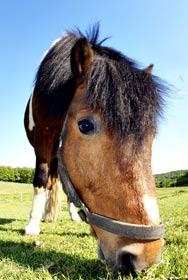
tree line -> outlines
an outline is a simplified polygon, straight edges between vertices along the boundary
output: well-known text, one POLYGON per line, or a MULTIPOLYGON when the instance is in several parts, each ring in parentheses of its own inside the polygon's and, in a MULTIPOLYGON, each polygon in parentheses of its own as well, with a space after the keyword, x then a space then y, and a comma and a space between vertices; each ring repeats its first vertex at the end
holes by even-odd
MULTIPOLYGON (((5 166, 0 166, 0 181, 14 182, 19 183, 32 183, 34 174, 34 170, 33 168, 21 167, 16 167, 16 168, 5 166)), ((178 171, 174 171, 162 174, 153 175, 155 176, 156 187, 157 186, 158 188, 169 187, 184 186, 188 186, 188 170, 182 170, 178 171)))
POLYGON ((12 182, 21 183, 32 183, 34 174, 34 170, 33 168, 21 167, 17 167, 15 168, 7 166, 0 166, 0 181, 12 182))

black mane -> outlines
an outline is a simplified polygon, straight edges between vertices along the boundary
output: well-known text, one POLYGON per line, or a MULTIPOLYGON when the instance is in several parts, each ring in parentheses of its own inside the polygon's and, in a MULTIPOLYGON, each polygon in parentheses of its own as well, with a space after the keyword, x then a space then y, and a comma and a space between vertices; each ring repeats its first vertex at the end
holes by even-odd
MULTIPOLYGON (((95 59, 92 67, 87 79, 87 86, 86 95, 88 104, 95 110, 99 110, 103 116, 105 123, 110 131, 116 130, 122 139, 130 135, 134 135, 137 140, 143 139, 149 130, 156 127, 157 117, 161 114, 163 102, 163 95, 165 91, 165 87, 161 81, 156 77, 149 75, 139 68, 134 61, 114 49, 102 46, 103 41, 99 42, 99 27, 95 26, 91 32, 85 36, 91 44, 95 54, 95 59)), ((63 91, 72 80, 72 76, 70 64, 70 56, 71 50, 75 43, 79 38, 84 36, 78 29, 74 32, 69 32, 50 48, 47 54, 42 61, 36 76, 35 90, 39 92, 44 96, 57 96, 61 97, 58 102, 58 107, 61 113, 67 109, 64 104, 67 106, 67 97, 70 101, 69 91, 66 96, 61 96, 63 91)))

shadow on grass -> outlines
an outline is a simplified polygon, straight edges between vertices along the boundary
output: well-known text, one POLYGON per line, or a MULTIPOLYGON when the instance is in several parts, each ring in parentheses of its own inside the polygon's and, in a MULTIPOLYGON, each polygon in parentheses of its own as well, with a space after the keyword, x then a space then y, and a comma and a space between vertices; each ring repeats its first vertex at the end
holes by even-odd
MULTIPOLYGON (((2 231, 3 232, 7 232, 9 229, 11 232, 15 232, 19 234, 20 235, 24 235, 25 232, 24 229, 18 229, 8 228, 1 226, 9 223, 11 223, 11 221, 8 222, 8 223, 4 221, 4 222, 1 223, 2 218, 1 220, 0 218, 0 233, 2 231)), ((14 221, 18 221, 16 220, 12 220, 12 223, 14 221)), ((7 220, 11 220, 12 219, 9 219, 7 220)))
MULTIPOLYGON (((24 229, 11 229, 10 228, 11 232, 15 232, 19 234, 20 235, 24 235, 25 232, 24 229)), ((6 232, 10 229, 3 228, 5 227, 0 226, 0 232, 3 231, 1 232, 6 232)))
POLYGON ((15 221, 16 219, 0 218, 0 225, 10 224, 11 223, 15 221))
POLYGON ((42 272, 45 268, 52 275, 56 275, 57 279, 62 279, 62 275, 70 278, 68 279, 79 279, 80 276, 83 279, 94 279, 105 278, 107 272, 104 265, 98 260, 85 259, 81 258, 77 255, 70 255, 66 253, 60 253, 53 250, 47 251, 40 248, 35 247, 32 245, 24 242, 0 241, 0 261, 4 258, 9 258, 13 261, 26 268, 29 268, 35 271, 42 272))

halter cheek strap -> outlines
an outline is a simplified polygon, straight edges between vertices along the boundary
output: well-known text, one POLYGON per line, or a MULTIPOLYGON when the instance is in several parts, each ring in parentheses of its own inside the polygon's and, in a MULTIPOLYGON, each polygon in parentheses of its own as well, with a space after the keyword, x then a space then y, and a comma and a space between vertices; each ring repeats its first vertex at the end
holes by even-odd
POLYGON ((58 151, 59 171, 60 176, 63 186, 64 190, 70 202, 73 202, 78 209, 78 214, 80 211, 80 217, 86 222, 92 225, 95 225, 102 229, 117 235, 124 236, 128 238, 139 240, 157 240, 162 238, 164 234, 164 224, 154 225, 146 225, 132 224, 123 222, 101 215, 95 213, 91 213, 84 203, 80 198, 74 187, 64 166, 59 152, 58 151))

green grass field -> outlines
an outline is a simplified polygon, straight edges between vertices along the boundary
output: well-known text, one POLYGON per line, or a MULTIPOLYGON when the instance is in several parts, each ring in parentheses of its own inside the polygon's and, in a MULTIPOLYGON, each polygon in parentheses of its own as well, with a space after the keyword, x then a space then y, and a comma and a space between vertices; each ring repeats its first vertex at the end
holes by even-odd
MULTIPOLYGON (((70 221, 66 206, 66 199, 63 200, 63 207, 60 221, 52 224, 41 224, 42 231, 39 240, 43 242, 41 247, 34 246, 33 242, 37 238, 21 235, 26 224, 31 203, 32 189, 30 185, 6 183, 0 182, 0 279, 5 280, 20 279, 18 280, 65 279, 87 280, 92 279, 113 279, 113 275, 108 267, 97 258, 97 241, 89 234, 89 227, 83 223, 74 223, 70 221)), ((180 187, 182 188, 164 189, 159 189, 158 192, 161 212, 161 216, 165 224, 165 234, 166 244, 160 265, 154 266, 139 275, 137 279, 141 280, 160 279, 188 279, 188 187, 180 187)), ((126 279, 132 279, 131 276, 126 279)))

